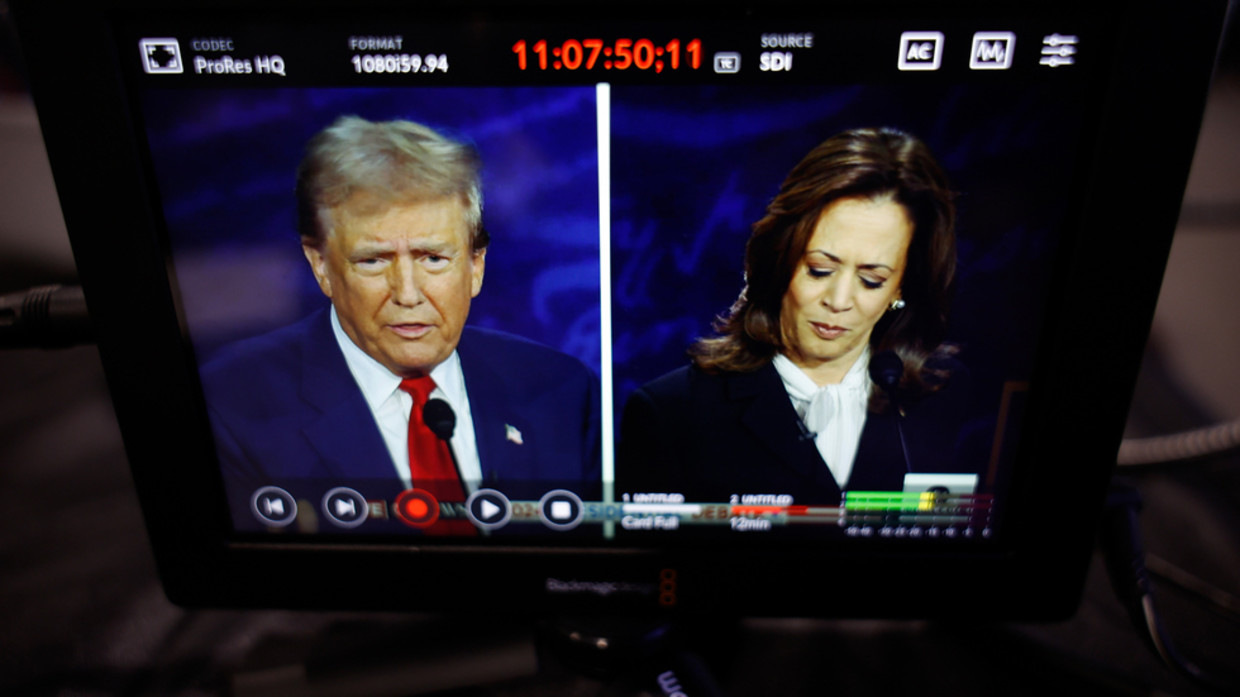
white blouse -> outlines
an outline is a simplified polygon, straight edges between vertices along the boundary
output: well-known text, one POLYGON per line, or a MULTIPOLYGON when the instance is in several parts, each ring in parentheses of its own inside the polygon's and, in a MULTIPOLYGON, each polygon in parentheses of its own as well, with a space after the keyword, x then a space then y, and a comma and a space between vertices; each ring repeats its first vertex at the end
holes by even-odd
POLYGON ((783 354, 777 354, 773 361, 795 410, 808 430, 813 433, 816 446, 838 485, 844 489, 849 479, 866 419, 871 385, 868 369, 870 354, 867 346, 840 383, 818 386, 810 377, 783 354))

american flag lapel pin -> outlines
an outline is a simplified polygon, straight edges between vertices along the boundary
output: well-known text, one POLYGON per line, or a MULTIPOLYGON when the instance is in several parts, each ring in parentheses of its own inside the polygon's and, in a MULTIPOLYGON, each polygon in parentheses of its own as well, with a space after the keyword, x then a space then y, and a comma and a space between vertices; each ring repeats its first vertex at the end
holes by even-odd
POLYGON ((519 429, 509 424, 505 424, 506 434, 506 439, 511 442, 517 445, 523 445, 523 439, 522 434, 519 429))

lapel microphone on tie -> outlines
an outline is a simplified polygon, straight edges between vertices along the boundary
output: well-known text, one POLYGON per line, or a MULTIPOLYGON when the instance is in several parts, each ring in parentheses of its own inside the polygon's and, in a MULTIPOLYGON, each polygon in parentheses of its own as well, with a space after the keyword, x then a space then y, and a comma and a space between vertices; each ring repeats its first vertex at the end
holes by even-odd
POLYGON ((456 423, 456 416, 450 405, 442 399, 436 398, 427 401, 423 409, 423 420, 436 436, 443 440, 450 442, 456 423))
POLYGON ((888 350, 877 353, 870 359, 869 372, 872 381, 880 387, 887 395, 896 416, 896 425, 899 436, 903 456, 906 467, 906 472, 913 472, 905 436, 902 427, 905 415, 903 406, 900 402, 898 387, 904 372, 904 365, 902 360, 894 351, 888 350))
POLYGON ((451 441, 456 423, 456 415, 450 405, 443 399, 435 398, 427 401, 422 410, 423 421, 436 436, 447 444, 454 465, 459 472, 459 466, 451 441))

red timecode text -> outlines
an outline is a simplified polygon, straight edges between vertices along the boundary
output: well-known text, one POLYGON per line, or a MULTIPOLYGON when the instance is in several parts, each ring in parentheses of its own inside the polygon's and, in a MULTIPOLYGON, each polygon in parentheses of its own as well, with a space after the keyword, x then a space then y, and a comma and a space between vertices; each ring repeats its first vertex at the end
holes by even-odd
POLYGON ((667 70, 678 70, 684 67, 695 70, 700 67, 702 50, 700 38, 683 43, 680 39, 672 39, 660 45, 647 38, 638 39, 620 38, 610 43, 598 38, 570 39, 553 46, 541 39, 530 45, 522 38, 511 47, 516 56, 518 69, 557 70, 653 70, 657 73, 667 70))

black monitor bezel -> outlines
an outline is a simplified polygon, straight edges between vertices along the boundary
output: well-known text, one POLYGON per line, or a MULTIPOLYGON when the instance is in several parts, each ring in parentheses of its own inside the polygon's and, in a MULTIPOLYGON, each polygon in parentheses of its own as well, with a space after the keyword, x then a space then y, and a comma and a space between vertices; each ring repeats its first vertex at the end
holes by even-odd
MULTIPOLYGON (((55 3, 16 1, 12 4, 61 201, 161 578, 170 599, 191 606, 387 609, 540 609, 562 611, 669 611, 842 616, 979 616, 1015 619, 1062 618, 1075 607, 1092 543, 1094 521, 1114 462, 1193 152, 1225 3, 1217 0, 1175 6, 1176 32, 1163 32, 1168 2, 1102 3, 1086 12, 1115 26, 1105 97, 1092 151, 1088 192, 1051 301, 1065 308, 1087 296, 1089 310, 1052 316, 1028 411, 1030 434, 1019 454, 1007 516, 1012 521, 1000 544, 965 551, 912 545, 825 545, 835 563, 861 569, 840 576, 807 574, 807 566, 822 560, 824 547, 775 546, 769 549, 588 547, 553 545, 487 548, 401 543, 357 545, 323 541, 237 542, 231 535, 192 352, 176 311, 170 264, 157 243, 159 200, 144 157, 114 40, 114 22, 168 9, 148 2, 55 3), (549 594, 548 577, 671 586, 673 596, 649 596, 549 594), (1148 52, 1144 39, 1158 33, 1161 50, 1148 52)), ((198 2, 183 4, 174 13, 188 17, 197 12, 332 13, 331 2, 246 4, 198 2)), ((1047 3, 955 3, 917 13, 1001 15, 1051 11, 1047 3)), ((475 7, 463 16, 478 20, 489 9, 515 13, 513 3, 475 7)), ((917 3, 886 3, 866 11, 890 13, 917 3)), ((368 3, 349 12, 392 10, 395 3, 368 3)), ((572 5, 557 5, 552 16, 588 12, 572 5)), ((621 13, 631 17, 650 6, 634 5, 621 13)), ((714 15, 744 7, 711 5, 714 15)), ((775 12, 781 6, 766 4, 758 12, 775 12)), ((687 4, 684 13, 706 10, 687 4)))

